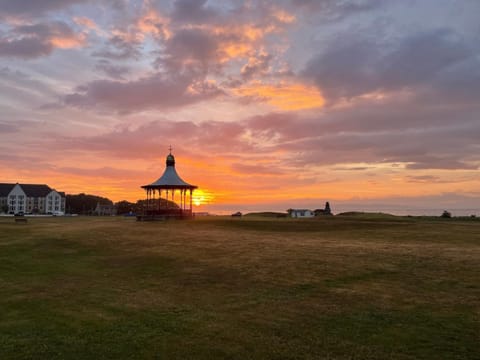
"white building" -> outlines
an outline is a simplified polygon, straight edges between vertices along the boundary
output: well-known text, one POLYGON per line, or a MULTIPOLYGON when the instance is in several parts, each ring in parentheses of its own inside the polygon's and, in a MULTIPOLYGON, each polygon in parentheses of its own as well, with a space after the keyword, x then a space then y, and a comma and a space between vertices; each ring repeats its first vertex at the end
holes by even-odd
POLYGON ((27 213, 40 214, 65 214, 65 193, 62 192, 58 192, 46 185, 32 184, 14 184, 0 183, 0 212, 5 212, 11 214, 27 213))
POLYGON ((292 218, 310 218, 315 216, 314 212, 310 210, 306 209, 289 209, 289 213, 292 218))

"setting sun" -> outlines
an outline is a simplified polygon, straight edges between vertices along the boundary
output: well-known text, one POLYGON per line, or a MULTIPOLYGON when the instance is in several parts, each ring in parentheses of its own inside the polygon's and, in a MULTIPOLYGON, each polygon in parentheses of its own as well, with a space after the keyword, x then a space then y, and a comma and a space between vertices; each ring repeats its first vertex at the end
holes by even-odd
POLYGON ((192 200, 194 205, 198 207, 199 206, 203 205, 210 204, 213 202, 213 194, 207 190, 203 189, 197 189, 193 194, 192 200))

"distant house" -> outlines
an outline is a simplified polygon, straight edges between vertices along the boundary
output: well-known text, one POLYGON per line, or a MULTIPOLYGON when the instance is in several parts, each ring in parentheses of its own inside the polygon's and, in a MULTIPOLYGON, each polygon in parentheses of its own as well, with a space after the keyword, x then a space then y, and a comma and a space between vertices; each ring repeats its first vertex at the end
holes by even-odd
POLYGON ((329 202, 326 202, 325 207, 324 209, 315 209, 314 212, 315 216, 332 215, 332 213, 329 202))
POLYGON ((65 206, 66 198, 64 192, 59 192, 44 184, 22 184, 0 183, 0 212, 5 212, 11 214, 31 213, 32 214, 46 214, 63 215, 65 212, 65 206))
POLYGON ((288 212, 291 218, 310 218, 315 216, 314 212, 312 210, 306 209, 289 209, 288 212))
POLYGON ((230 215, 233 217, 242 217, 242 213, 241 212, 237 212, 230 215))
POLYGON ((95 215, 104 216, 111 216, 116 215, 116 209, 114 205, 110 204, 100 204, 100 202, 98 202, 94 212, 95 215))

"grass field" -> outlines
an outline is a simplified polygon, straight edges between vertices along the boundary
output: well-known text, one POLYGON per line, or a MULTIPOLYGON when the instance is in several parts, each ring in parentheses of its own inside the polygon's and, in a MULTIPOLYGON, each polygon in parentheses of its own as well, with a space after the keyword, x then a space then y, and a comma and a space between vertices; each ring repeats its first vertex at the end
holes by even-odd
POLYGON ((480 221, 468 221, 371 216, 346 217, 305 220, 254 218, 209 218, 186 221, 138 223, 128 218, 57 218, 29 219, 28 224, 15 224, 12 218, 0 218, 0 359, 264 359, 480 359, 480 221))

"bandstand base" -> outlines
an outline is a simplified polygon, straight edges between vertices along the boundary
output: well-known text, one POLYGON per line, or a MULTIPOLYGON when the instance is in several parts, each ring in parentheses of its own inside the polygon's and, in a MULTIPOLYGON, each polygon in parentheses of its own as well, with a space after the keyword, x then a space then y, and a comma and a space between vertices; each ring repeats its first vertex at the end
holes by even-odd
POLYGON ((177 220, 187 220, 194 219, 194 214, 189 211, 182 211, 166 212, 162 211, 160 212, 150 212, 142 214, 136 216, 137 221, 156 221, 177 220))

